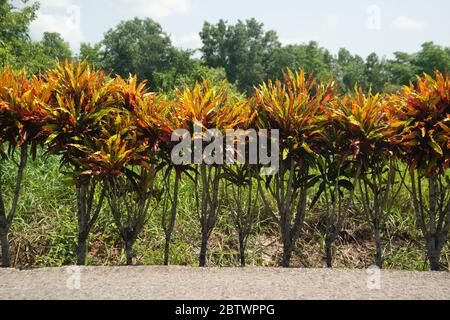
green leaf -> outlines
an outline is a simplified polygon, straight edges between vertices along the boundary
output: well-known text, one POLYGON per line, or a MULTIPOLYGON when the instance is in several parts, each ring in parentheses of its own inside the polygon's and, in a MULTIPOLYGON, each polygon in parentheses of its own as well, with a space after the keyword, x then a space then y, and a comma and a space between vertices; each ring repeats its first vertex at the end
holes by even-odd
POLYGON ((441 156, 443 156, 443 151, 442 149, 437 143, 431 135, 428 144, 435 152, 441 156))
POLYGON ((354 186, 350 181, 346 180, 340 180, 338 183, 339 186, 349 191, 353 191, 354 187, 354 186))
POLYGON ((60 133, 53 133, 51 134, 50 134, 45 143, 48 144, 52 142, 59 134, 60 133))
POLYGON ((303 149, 308 153, 311 154, 315 153, 313 151, 306 142, 303 142, 302 145, 303 149))
POLYGON ((326 182, 322 182, 319 187, 319 189, 312 201, 310 207, 310 209, 313 209, 316 204, 325 190, 326 184, 326 182))

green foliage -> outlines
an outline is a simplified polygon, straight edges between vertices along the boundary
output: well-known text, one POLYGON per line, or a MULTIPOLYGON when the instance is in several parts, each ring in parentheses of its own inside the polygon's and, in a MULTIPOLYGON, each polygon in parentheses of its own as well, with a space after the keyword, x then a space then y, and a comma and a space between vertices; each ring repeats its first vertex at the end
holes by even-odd
POLYGON ((449 53, 445 49, 440 46, 436 45, 432 42, 427 42, 422 45, 422 50, 415 55, 414 59, 416 64, 418 68, 418 74, 426 73, 428 74, 432 74, 436 71, 443 73, 450 71, 450 57, 449 53))
POLYGON ((282 72, 287 69, 296 70, 303 69, 307 74, 314 73, 315 77, 322 79, 326 79, 330 77, 332 65, 332 56, 326 49, 320 48, 317 42, 310 41, 312 42, 300 45, 289 45, 273 49, 270 53, 267 59, 267 77, 272 80, 280 79, 284 78, 282 72))
POLYGON ((72 58, 72 53, 69 44, 66 42, 64 40, 59 33, 54 33, 44 32, 42 40, 38 43, 42 48, 43 54, 48 57, 56 60, 63 61, 68 60, 72 58))
MULTIPOLYGON (((47 157, 38 152, 37 161, 29 163, 17 217, 11 230, 12 262, 16 268, 41 268, 75 264, 74 257, 77 227, 75 215, 75 205, 76 201, 72 187, 64 183, 64 176, 60 171, 58 157, 47 157)), ((427 271, 428 267, 424 256, 420 231, 416 227, 407 192, 404 188, 394 204, 392 214, 384 231, 385 261, 385 268, 389 270, 406 270, 427 271)), ((194 190, 192 183, 189 179, 183 179, 181 189, 179 215, 170 250, 171 265, 196 266, 198 250, 198 222, 192 213, 194 190)), ((373 264, 372 256, 373 250, 372 240, 367 236, 372 231, 363 223, 357 212, 350 212, 345 229, 350 236, 342 239, 335 245, 338 251, 344 254, 336 254, 336 268, 366 268, 373 264)), ((92 232, 90 254, 87 262, 91 265, 116 265, 125 263, 125 256, 122 252, 122 246, 109 210, 106 206, 92 232)), ((247 261, 247 266, 278 266, 278 253, 277 231, 262 210, 261 223, 257 219, 254 231, 249 239, 247 261)), ((219 222, 214 235, 210 242, 211 266, 218 267, 234 267, 239 266, 238 246, 231 217, 224 212, 219 222), (225 252, 227 259, 222 258, 225 252)), ((160 265, 163 261, 163 249, 164 235, 161 225, 161 214, 158 209, 151 217, 135 245, 134 249, 137 265, 160 265)), ((307 217, 306 227, 301 246, 302 254, 297 251, 294 256, 293 267, 322 268, 322 254, 317 245, 317 226, 320 226, 320 214, 323 210, 320 201, 313 213, 307 217)), ((4 185, 7 190, 12 190, 14 178, 12 174, 5 175, 4 185)), ((9 162, 3 172, 11 173, 15 165, 9 162)), ((448 260, 450 251, 445 247, 443 255, 444 262, 448 260)))
POLYGON ((10 0, 0 0, 0 66, 8 65, 14 69, 20 69, 25 66, 30 73, 35 74, 54 66, 57 60, 71 59, 72 55, 68 43, 65 42, 58 33, 53 33, 45 32, 41 41, 32 41, 29 34, 29 27, 32 21, 36 18, 39 7, 38 1, 28 6, 28 1, 22 1, 25 5, 20 10, 10 0))
MULTIPOLYGON (((0 55, 2 64, 9 63, 13 67, 5 69, 0 78, 0 118, 1 142, 8 142, 12 147, 42 143, 46 138, 48 154, 61 156, 62 165, 69 165, 73 177, 96 178, 99 186, 106 188, 113 219, 126 245, 127 262, 131 260, 129 242, 137 242, 137 251, 145 251, 138 235, 148 236, 147 221, 154 221, 148 213, 159 210, 157 203, 170 186, 173 169, 161 170, 170 163, 168 156, 173 145, 169 136, 177 128, 191 129, 197 121, 209 128, 227 129, 252 126, 256 123, 263 128, 281 129, 282 147, 282 171, 274 181, 265 181, 268 192, 277 197, 277 188, 288 187, 282 192, 289 201, 278 201, 281 220, 304 222, 307 202, 320 205, 320 199, 310 199, 308 189, 327 189, 318 182, 321 174, 334 188, 335 199, 349 192, 353 195, 358 178, 350 164, 360 164, 363 173, 369 172, 373 163, 381 163, 393 152, 413 168, 419 168, 427 174, 435 172, 446 178, 449 166, 449 78, 436 71, 436 79, 426 76, 413 79, 419 71, 447 70, 450 63, 449 50, 427 42, 416 54, 397 53, 392 60, 381 59, 373 53, 366 60, 342 48, 336 57, 314 42, 301 45, 281 46, 274 31, 265 32, 262 25, 254 19, 230 25, 221 20, 217 25, 205 24, 201 35, 203 59, 193 59, 194 52, 175 49, 159 24, 150 19, 125 21, 105 35, 104 41, 96 45, 83 44, 78 57, 91 59, 95 65, 119 76, 112 79, 91 67, 87 61, 59 63, 42 78, 30 75, 53 66, 56 60, 68 60, 72 55, 68 45, 57 33, 46 33, 40 42, 32 42, 28 35, 28 26, 34 17, 37 5, 18 10, 7 1, 0 1, 0 55), (411 81, 415 82, 398 94, 387 97, 377 93, 364 96, 363 91, 394 91, 411 81), (343 93, 349 93, 358 82, 361 89, 340 99, 332 75, 343 93), (26 65, 31 74, 11 71, 26 65), (245 99, 237 91, 248 95, 256 91, 251 98, 245 99), (146 77, 150 88, 160 93, 150 93, 146 86, 146 77), (297 74, 290 70, 304 69, 297 74), (300 213, 293 216, 294 207, 300 213), (24 59, 28 55, 34 59, 24 59)), ((69 224, 69 209, 56 220, 66 225, 49 234, 50 245, 56 249, 37 263, 44 265, 71 263, 75 240, 75 224, 69 224), (72 240, 64 244, 62 235, 72 240)), ((212 181, 217 195, 223 184, 223 174, 217 169, 214 177, 203 182, 202 195, 207 198, 208 181, 212 181)), ((199 196, 199 188, 190 186, 194 194, 182 196, 182 213, 190 212, 193 205, 189 200, 199 196)), ((285 242, 293 251, 296 240, 292 235, 300 235, 301 224, 289 226, 285 242)), ((175 239, 176 247, 172 252, 180 252, 180 260, 194 261, 186 252, 190 250, 180 239, 175 239)), ((231 170, 228 183, 249 182, 241 173, 231 170)), ((94 187, 84 184, 91 194, 77 205, 99 198, 94 187)), ((215 221, 222 207, 219 200, 210 208, 215 221)), ((218 256, 226 256, 232 252, 223 246, 217 251, 218 256)), ((178 179, 182 170, 189 178, 187 167, 175 169, 178 179)), ((144 259, 154 261, 153 253, 162 251, 158 247, 144 259)), ((335 230, 341 230, 343 221, 339 221, 335 230)), ((211 236, 212 229, 209 225, 207 237, 211 236)), ((264 205, 270 211, 272 202, 264 205)))
POLYGON ((131 74, 136 74, 140 80, 147 79, 151 87, 156 87, 160 84, 157 81, 156 73, 166 71, 170 69, 170 62, 174 53, 169 36, 164 33, 160 25, 149 18, 143 20, 136 18, 133 20, 125 21, 121 23, 115 28, 108 31, 105 35, 102 45, 104 48, 103 68, 121 76, 126 78, 131 74))
POLYGON ((389 73, 386 69, 386 59, 380 59, 376 53, 373 53, 368 56, 366 60, 365 71, 365 77, 367 78, 366 82, 373 92, 381 93, 386 91, 386 85, 388 82, 389 73))
MULTIPOLYGON (((356 82, 366 91, 395 93, 403 86, 415 81, 415 75, 424 72, 432 74, 435 69, 443 73, 449 70, 450 58, 449 48, 442 47, 430 42, 424 43, 420 51, 412 54, 397 51, 393 59, 380 58, 375 53, 364 59, 342 48, 335 56, 312 40, 308 43, 282 46, 275 31, 265 31, 263 24, 253 19, 238 22, 233 25, 221 20, 217 24, 205 23, 200 34, 202 43, 200 60, 195 57, 195 51, 186 51, 175 48, 159 24, 150 19, 135 19, 123 22, 106 33, 102 42, 94 44, 81 43, 80 52, 75 55, 81 60, 88 59, 93 66, 127 78, 131 74, 137 74, 140 80, 148 79, 150 88, 172 94, 175 87, 191 86, 197 81, 201 82, 205 78, 216 84, 227 79, 232 90, 248 95, 254 93, 254 87, 269 79, 274 80, 283 78, 282 72, 288 69, 304 69, 307 74, 313 72, 317 78, 325 80, 332 75, 340 86, 341 93, 352 92, 356 82)), ((36 74, 54 66, 57 60, 63 61, 73 56, 67 43, 57 33, 45 33, 41 41, 31 41, 29 34, 29 25, 36 17, 39 6, 37 2, 19 9, 12 1, 2 0, 0 4, 0 65, 10 65, 14 70, 26 67, 30 74, 36 74)))
POLYGON ((88 43, 81 43, 80 47, 79 58, 81 60, 88 60, 90 64, 94 67, 98 69, 102 69, 103 67, 104 51, 101 45, 102 44, 96 44, 92 45, 88 43))
POLYGON ((365 81, 365 72, 366 70, 364 61, 361 57, 357 55, 353 56, 348 50, 344 49, 340 49, 337 57, 336 64, 337 66, 335 72, 336 79, 340 83, 342 92, 350 92, 356 84, 366 87, 367 83, 365 81))
POLYGON ((274 31, 264 32, 263 25, 254 19, 251 19, 244 22, 239 20, 235 25, 228 25, 225 21, 221 20, 215 25, 205 22, 200 36, 203 42, 202 52, 206 65, 215 68, 222 67, 226 70, 228 79, 232 83, 236 83, 240 91, 248 93, 253 92, 253 87, 267 78, 267 74, 265 65, 271 50, 280 46, 277 35, 274 31))
POLYGON ((403 52, 395 52, 395 60, 388 60, 386 64, 386 68, 389 74, 389 80, 392 84, 397 85, 397 89, 400 90, 402 85, 406 85, 413 81, 415 77, 418 72, 418 67, 414 64, 413 56, 403 52))
MULTIPOLYGON (((8 65, 20 67, 26 59, 29 59, 28 53, 28 49, 31 42, 28 31, 29 25, 36 17, 36 13, 39 7, 38 3, 19 9, 8 0, 0 0, 0 66, 8 65)), ((22 2, 27 3, 27 1, 23 1, 22 2)))

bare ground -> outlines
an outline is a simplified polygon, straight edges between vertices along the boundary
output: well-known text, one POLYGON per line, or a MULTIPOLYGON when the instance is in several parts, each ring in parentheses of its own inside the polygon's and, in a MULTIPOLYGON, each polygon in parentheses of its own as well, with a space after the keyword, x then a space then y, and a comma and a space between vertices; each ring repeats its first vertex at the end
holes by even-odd
POLYGON ((113 299, 126 300, 130 299, 195 300, 257 300, 348 299, 354 300, 365 299, 431 299, 446 300, 450 299, 450 273, 427 273, 400 271, 381 271, 380 276, 366 270, 320 269, 294 269, 252 268, 238 269, 228 268, 218 269, 214 268, 162 267, 65 267, 23 271, 12 269, 0 270, 0 299, 113 299), (380 287, 376 288, 379 280, 380 287))

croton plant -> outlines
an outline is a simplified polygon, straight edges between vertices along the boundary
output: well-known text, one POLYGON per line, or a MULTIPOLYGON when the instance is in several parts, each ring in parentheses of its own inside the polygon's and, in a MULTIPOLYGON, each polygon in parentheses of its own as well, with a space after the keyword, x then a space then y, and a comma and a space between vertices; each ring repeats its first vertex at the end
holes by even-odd
POLYGON ((0 237, 4 267, 9 265, 9 244, 7 236, 18 204, 20 190, 29 152, 35 157, 37 146, 45 144, 47 153, 61 157, 61 165, 74 183, 77 197, 78 240, 77 263, 85 264, 88 236, 102 209, 103 202, 107 201, 126 247, 127 262, 132 263, 132 247, 150 214, 162 200, 162 223, 166 237, 164 263, 169 263, 169 245, 177 216, 178 197, 183 176, 191 179, 195 189, 194 210, 198 215, 201 227, 200 265, 205 265, 208 241, 223 207, 220 195, 221 186, 232 184, 252 199, 246 209, 227 207, 236 214, 241 246, 241 263, 245 264, 245 243, 249 228, 247 221, 252 221, 260 198, 270 216, 279 224, 283 246, 282 265, 288 267, 308 211, 321 201, 325 202, 327 262, 331 265, 331 246, 342 228, 346 211, 352 206, 353 198, 359 200, 373 229, 377 247, 377 265, 382 266, 380 239, 393 200, 401 187, 406 187, 411 193, 417 220, 426 240, 428 256, 432 270, 442 268, 440 256, 450 230, 450 76, 436 72, 434 76, 424 75, 395 95, 365 94, 359 89, 341 98, 333 81, 320 81, 302 72, 287 71, 281 80, 266 82, 255 89, 255 94, 247 99, 231 94, 226 83, 216 86, 207 81, 196 83, 192 88, 176 89, 172 95, 151 92, 145 81, 139 82, 135 75, 126 79, 110 76, 91 67, 87 61, 72 61, 58 64, 40 76, 27 75, 25 71, 16 72, 7 67, 0 71, 0 154, 2 160, 12 160, 18 164, 18 173, 12 200, 5 200, 0 165, 0 237), (195 125, 201 125, 202 130, 218 128, 222 133, 229 129, 277 129, 280 133, 280 168, 275 176, 261 176, 258 167, 239 165, 174 164, 171 160, 172 150, 179 141, 172 141, 173 133, 179 128, 191 133, 192 142, 205 136, 194 136, 195 125), (410 173, 410 181, 402 173, 403 165, 398 162, 404 162, 410 173), (16 161, 14 151, 20 149, 20 161, 16 161))
POLYGON ((432 270, 438 270, 442 268, 440 258, 442 250, 446 243, 450 227, 450 174, 449 170, 450 160, 450 79, 448 74, 444 75, 436 70, 434 78, 426 74, 422 77, 418 77, 417 84, 405 87, 401 93, 392 97, 391 128, 393 135, 391 142, 399 151, 397 155, 407 163, 410 171, 411 185, 410 190, 418 223, 426 240, 427 254, 432 270))
POLYGON ((42 126, 47 125, 46 112, 44 106, 46 102, 50 99, 51 90, 49 84, 45 83, 40 77, 35 76, 29 77, 23 69, 21 72, 16 72, 6 66, 0 73, 0 159, 15 158, 15 149, 20 149, 20 161, 14 161, 17 165, 17 173, 16 180, 10 209, 6 208, 8 201, 4 201, 2 186, 2 167, 0 162, 0 240, 2 244, 2 265, 6 267, 10 265, 8 233, 16 213, 22 182, 30 150, 35 159, 37 146, 42 144, 45 140, 46 133, 42 126))

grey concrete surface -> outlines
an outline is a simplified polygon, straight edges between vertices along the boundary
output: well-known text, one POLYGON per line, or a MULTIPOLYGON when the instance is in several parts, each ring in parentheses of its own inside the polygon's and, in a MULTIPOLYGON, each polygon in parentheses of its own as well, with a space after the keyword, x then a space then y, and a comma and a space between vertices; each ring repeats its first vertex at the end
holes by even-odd
POLYGON ((113 299, 126 300, 131 299, 146 300, 150 299, 229 300, 243 300, 265 299, 284 300, 323 299, 431 299, 446 300, 450 299, 450 273, 427 273, 392 271, 381 271, 380 275, 376 271, 358 270, 297 269, 254 268, 238 269, 206 269, 182 267, 75 267, 53 268, 24 271, 10 269, 0 270, 0 299, 68 299, 72 300, 85 299, 113 299))

